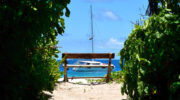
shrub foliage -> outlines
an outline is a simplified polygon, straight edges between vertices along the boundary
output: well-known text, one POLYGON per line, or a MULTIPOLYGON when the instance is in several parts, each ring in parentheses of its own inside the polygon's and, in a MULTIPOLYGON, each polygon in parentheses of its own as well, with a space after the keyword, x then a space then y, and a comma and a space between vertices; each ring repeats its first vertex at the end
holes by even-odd
POLYGON ((166 9, 161 11, 160 15, 153 15, 145 21, 143 25, 135 25, 135 28, 129 36, 125 42, 124 47, 120 52, 120 64, 122 68, 124 81, 123 83, 123 87, 121 88, 122 92, 128 94, 132 99, 137 100, 141 99, 146 100, 162 100, 163 98, 167 99, 178 100, 180 99, 180 61, 179 63, 180 57, 180 16, 177 12, 177 14, 172 13, 170 9, 166 9))
POLYGON ((6 100, 28 100, 26 99, 34 100, 39 98, 40 93, 44 90, 52 92, 56 81, 60 76, 58 63, 55 58, 59 52, 56 46, 57 43, 56 36, 63 33, 65 28, 64 23, 64 19, 61 17, 65 14, 68 17, 70 13, 69 9, 67 8, 67 4, 70 3, 70 0, 1 0, 0 3, 0 69, 1 67, 0 74, 1 79, 0 86, 0 91, 1 91, 0 95, 1 99, 6 100))

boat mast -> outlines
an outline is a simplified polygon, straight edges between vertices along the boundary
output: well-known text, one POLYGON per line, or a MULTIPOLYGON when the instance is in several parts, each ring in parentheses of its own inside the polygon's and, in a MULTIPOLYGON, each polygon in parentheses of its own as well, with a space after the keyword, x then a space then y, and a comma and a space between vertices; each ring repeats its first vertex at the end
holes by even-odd
POLYGON ((94 44, 93 46, 94 40, 93 42, 94 38, 93 25, 93 18, 92 9, 92 5, 90 6, 91 10, 91 29, 92 37, 91 35, 92 45, 92 53, 94 53, 94 44))

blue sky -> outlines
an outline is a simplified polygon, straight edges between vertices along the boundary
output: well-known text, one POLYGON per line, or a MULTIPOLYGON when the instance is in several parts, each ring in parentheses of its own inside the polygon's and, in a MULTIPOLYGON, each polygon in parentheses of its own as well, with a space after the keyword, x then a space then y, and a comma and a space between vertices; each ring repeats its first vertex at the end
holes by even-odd
POLYGON ((123 48, 124 42, 128 37, 128 36, 131 32, 134 26, 132 23, 133 22, 135 23, 139 18, 140 20, 140 14, 144 14, 148 4, 148 0, 71 0, 71 2, 68 6, 71 12, 69 17, 68 18, 64 17, 65 21, 65 24, 66 28, 64 33, 63 36, 58 36, 59 43, 58 44, 61 48, 58 49, 62 52, 58 55, 60 60, 61 58, 62 53, 66 52, 71 53, 91 53, 91 41, 88 39, 91 37, 91 33, 90 10, 90 5, 92 5, 93 9, 94 31, 94 49, 95 53, 107 53, 111 52, 116 54, 115 59, 119 59, 121 57, 117 56, 117 55, 122 48, 123 48))

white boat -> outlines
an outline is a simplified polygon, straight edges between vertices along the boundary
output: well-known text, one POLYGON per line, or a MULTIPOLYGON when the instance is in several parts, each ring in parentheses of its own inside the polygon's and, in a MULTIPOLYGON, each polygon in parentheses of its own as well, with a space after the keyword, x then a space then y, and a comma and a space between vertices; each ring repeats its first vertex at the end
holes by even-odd
MULTIPOLYGON (((89 70, 87 71, 92 70, 98 70, 107 69, 108 66, 109 65, 101 62, 95 61, 80 61, 75 64, 71 64, 73 65, 69 64, 66 66, 71 67, 73 67, 73 70, 77 71, 78 70, 82 70, 80 71, 85 70, 89 70)), ((112 63, 111 66, 112 70, 114 67, 114 66, 112 63)))
MULTIPOLYGON (((107 70, 108 64, 102 63, 103 62, 91 61, 79 61, 78 63, 71 65, 66 65, 69 67, 73 67, 73 70, 76 71, 102 71, 107 70)), ((114 66, 112 63, 111 66, 112 70, 114 67, 114 66)))
MULTIPOLYGON (((77 71, 80 70, 87 70, 85 71, 90 70, 95 70, 102 69, 100 70, 105 69, 107 69, 108 66, 109 65, 101 62, 95 61, 93 59, 90 61, 80 61, 75 64, 69 65, 70 64, 66 65, 69 67, 73 67, 73 70, 77 71)), ((92 53, 94 53, 94 46, 93 48, 94 44, 93 46, 94 41, 93 43, 94 37, 93 33, 94 35, 93 30, 93 20, 92 9, 92 5, 91 8, 91 34, 92 32, 90 39, 88 39, 92 41, 92 53)), ((111 64, 111 67, 114 68, 114 66, 115 65, 111 64)))

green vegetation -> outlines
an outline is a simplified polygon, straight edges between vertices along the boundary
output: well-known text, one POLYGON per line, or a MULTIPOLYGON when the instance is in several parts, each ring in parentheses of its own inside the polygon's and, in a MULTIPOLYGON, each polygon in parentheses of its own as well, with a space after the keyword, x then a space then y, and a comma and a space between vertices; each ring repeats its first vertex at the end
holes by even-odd
POLYGON ((0 63, 0 68, 1 66, 0 75, 1 79, 0 88, 1 91, 0 96, 2 100, 32 100, 41 99, 42 91, 53 91, 55 84, 57 80, 60 76, 59 69, 59 64, 56 59, 58 56, 56 54, 60 52, 56 46, 58 42, 56 40, 56 36, 63 33, 65 27, 64 22, 63 15, 69 16, 70 12, 68 8, 67 9, 67 4, 70 3, 70 0, 10 0, 12 1, 6 0, 1 0, 0 3, 0 63))
MULTIPOLYGON (((122 68, 123 77, 124 81, 123 82, 122 93, 126 93, 128 95, 134 100, 160 100, 164 99, 175 100, 179 100, 180 98, 180 61, 179 63, 180 55, 180 13, 176 13, 177 9, 171 9, 170 7, 166 7, 169 2, 163 1, 167 5, 163 5, 164 9, 159 8, 159 12, 158 15, 154 14, 145 21, 143 25, 135 25, 135 28, 129 36, 125 42, 124 47, 120 52, 121 59, 120 60, 120 65, 122 68)), ((180 9, 178 5, 178 10, 180 9)))
POLYGON ((98 84, 106 81, 105 80, 104 78, 101 79, 87 79, 87 82, 91 84, 94 84, 98 83, 98 84))
MULTIPOLYGON (((123 82, 123 75, 122 71, 116 71, 118 72, 113 72, 111 73, 111 77, 109 83, 110 83, 114 82, 119 83, 123 82)), ((87 79, 87 82, 92 84, 97 83, 98 83, 98 84, 106 81, 106 78, 102 78, 100 79, 87 79)), ((106 76, 106 75, 105 74, 105 76, 106 76)))
POLYGON ((83 84, 83 82, 79 81, 80 82, 76 82, 76 84, 83 84))
POLYGON ((123 82, 123 72, 122 71, 118 71, 116 72, 112 72, 111 75, 111 81, 109 82, 114 82, 119 83, 123 82))
POLYGON ((174 13, 178 14, 180 11, 179 7, 180 3, 179 5, 180 1, 178 0, 148 0, 149 2, 148 9, 147 7, 146 13, 147 15, 151 15, 156 14, 157 16, 160 12, 161 14, 162 9, 167 9, 165 8, 171 9, 171 12, 174 13))

